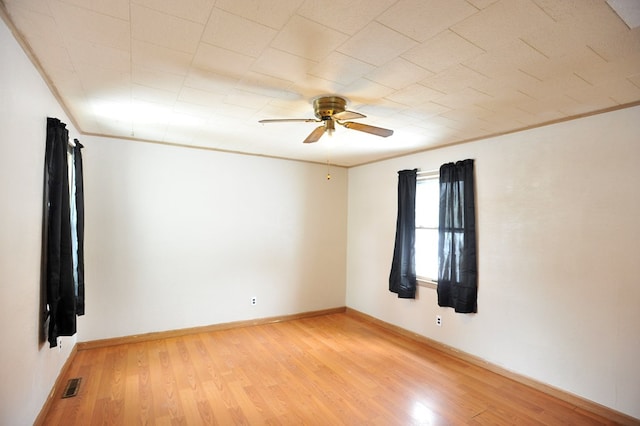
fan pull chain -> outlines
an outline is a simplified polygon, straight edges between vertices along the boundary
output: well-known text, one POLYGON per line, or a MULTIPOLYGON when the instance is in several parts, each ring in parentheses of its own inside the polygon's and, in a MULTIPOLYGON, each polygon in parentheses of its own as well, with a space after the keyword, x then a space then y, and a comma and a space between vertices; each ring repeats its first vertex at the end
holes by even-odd
POLYGON ((330 155, 330 149, 328 145, 327 148, 327 173, 326 178, 328 182, 331 178, 330 169, 330 163, 329 159, 330 155))

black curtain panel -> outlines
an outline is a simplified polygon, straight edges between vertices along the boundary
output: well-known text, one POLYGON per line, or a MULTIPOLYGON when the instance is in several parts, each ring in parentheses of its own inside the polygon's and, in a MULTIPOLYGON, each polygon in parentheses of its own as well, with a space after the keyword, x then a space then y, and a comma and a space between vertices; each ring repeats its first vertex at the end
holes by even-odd
MULTIPOLYGON (((57 336, 71 336, 76 333, 76 323, 78 292, 76 265, 74 264, 73 235, 77 235, 77 230, 72 232, 70 186, 67 153, 69 141, 66 125, 55 118, 48 118, 45 157, 45 195, 44 244, 43 257, 45 274, 44 281, 46 297, 48 329, 48 340, 51 347, 57 346, 57 336)), ((83 168, 80 164, 74 166, 74 170, 83 168)))
POLYGON ((470 158, 459 162, 444 164, 440 169, 439 242, 438 256, 439 260, 437 293, 439 306, 454 308, 456 312, 465 313, 477 312, 477 266, 475 214, 474 175, 474 162, 470 158))
POLYGON ((403 170, 398 172, 398 203, 396 233, 394 251, 389 281, 389 291, 397 294, 399 298, 415 298, 416 288, 415 253, 415 206, 417 169, 403 170))
POLYGON ((84 202, 83 171, 82 155, 81 150, 84 146, 76 139, 74 139, 75 145, 73 148, 75 192, 76 208, 76 239, 77 243, 76 274, 76 278, 75 282, 76 288, 75 292, 76 300, 76 315, 84 315, 85 304, 84 295, 84 202))

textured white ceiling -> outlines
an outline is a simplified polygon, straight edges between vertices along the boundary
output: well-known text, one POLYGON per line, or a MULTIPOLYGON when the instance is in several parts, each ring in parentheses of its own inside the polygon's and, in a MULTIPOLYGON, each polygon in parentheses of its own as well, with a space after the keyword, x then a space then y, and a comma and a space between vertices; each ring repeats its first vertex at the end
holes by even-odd
POLYGON ((84 133, 152 141, 351 166, 415 151, 516 130, 640 102, 640 28, 630 29, 605 0, 153 0, 0 0, 5 18, 12 25, 78 127, 84 133), (259 125, 262 118, 313 118, 311 100, 321 94, 339 94, 351 101, 347 108, 368 115, 360 122, 395 130, 389 139, 339 127, 333 137, 323 136, 316 144, 301 144, 317 124, 300 122, 259 125))

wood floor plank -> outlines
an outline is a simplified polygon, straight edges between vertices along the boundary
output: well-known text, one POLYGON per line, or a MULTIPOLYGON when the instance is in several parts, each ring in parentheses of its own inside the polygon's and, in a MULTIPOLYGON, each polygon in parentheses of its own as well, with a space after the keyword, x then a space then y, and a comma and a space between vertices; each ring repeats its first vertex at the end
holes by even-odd
POLYGON ((373 323, 340 313, 232 329, 214 331, 93 349, 79 350, 63 381, 73 377, 83 377, 78 397, 54 400, 45 416, 46 425, 292 425, 394 425, 425 424, 440 425, 475 424, 479 425, 556 424, 611 425, 615 423, 556 398, 385 329, 373 323))

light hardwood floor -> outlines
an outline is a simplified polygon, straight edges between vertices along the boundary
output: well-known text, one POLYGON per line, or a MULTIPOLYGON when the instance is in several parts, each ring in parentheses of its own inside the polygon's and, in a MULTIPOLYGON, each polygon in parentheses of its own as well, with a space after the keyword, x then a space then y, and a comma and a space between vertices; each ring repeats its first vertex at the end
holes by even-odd
POLYGON ((78 351, 62 382, 75 377, 82 377, 78 395, 72 398, 60 399, 63 389, 59 389, 44 419, 45 425, 210 425, 262 425, 354 425, 483 424, 500 425, 529 424, 551 425, 560 424, 589 425, 616 424, 603 418, 504 377, 450 356, 362 319, 342 313, 268 324, 78 351))

